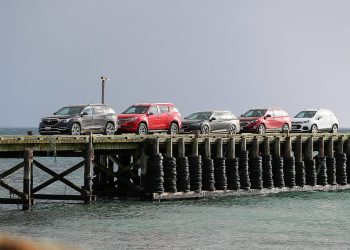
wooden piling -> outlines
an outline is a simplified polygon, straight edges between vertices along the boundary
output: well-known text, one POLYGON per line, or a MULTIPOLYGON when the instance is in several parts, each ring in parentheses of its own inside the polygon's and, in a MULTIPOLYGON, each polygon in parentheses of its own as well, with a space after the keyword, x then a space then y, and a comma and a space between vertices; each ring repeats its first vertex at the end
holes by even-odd
POLYGON ((327 157, 332 158, 334 158, 334 139, 332 135, 331 137, 329 137, 327 148, 327 157))
POLYGON ((337 142, 336 145, 336 153, 339 154, 343 154, 344 150, 344 142, 343 137, 340 137, 337 142))
POLYGON ((93 164, 92 162, 94 158, 94 151, 92 141, 92 133, 90 132, 89 142, 88 145, 85 156, 84 176, 84 189, 86 192, 84 200, 85 203, 89 203, 92 202, 92 177, 93 179, 92 174, 93 164))
POLYGON ((319 156, 322 157, 326 156, 325 155, 324 143, 324 139, 322 136, 319 140, 318 145, 319 156))
POLYGON ((206 159, 210 159, 211 157, 211 151, 210 138, 206 138, 205 141, 205 150, 204 154, 206 159))
POLYGON ((292 156, 292 146, 291 137, 289 136, 287 136, 285 141, 284 156, 286 158, 288 158, 292 156))
POLYGON ((280 138, 278 137, 276 137, 274 144, 274 156, 277 158, 281 157, 281 151, 280 142, 280 138))
POLYGON ((222 158, 223 156, 223 143, 222 138, 218 138, 217 140, 216 147, 216 153, 217 153, 216 157, 218 158, 222 158))
POLYGON ((173 143, 172 138, 168 138, 166 144, 166 154, 167 156, 172 157, 173 155, 173 143))
POLYGON ((265 137, 264 140, 263 155, 264 156, 270 156, 270 144, 269 137, 265 137))
POLYGON ((253 142, 252 153, 252 157, 255 158, 259 157, 259 142, 257 137, 255 135, 253 142))
POLYGON ((24 164, 23 183, 23 193, 24 197, 23 202, 23 210, 29 210, 30 207, 32 203, 31 201, 32 197, 32 189, 31 178, 31 174, 33 159, 33 150, 29 149, 26 149, 24 152, 24 164))
POLYGON ((306 160, 313 160, 313 138, 311 135, 307 140, 306 150, 305 157, 306 160))
POLYGON ((231 138, 229 139, 228 148, 228 158, 230 159, 234 159, 236 157, 235 154, 235 138, 231 138))
POLYGON ((192 156, 197 157, 199 155, 198 150, 198 138, 194 138, 192 142, 192 156))
POLYGON ((178 157, 185 157, 185 143, 183 138, 180 138, 178 142, 178 157))
POLYGON ((247 150, 246 143, 246 138, 245 137, 241 137, 240 144, 241 150, 242 152, 247 150))
POLYGON ((296 162, 301 162, 303 159, 302 141, 302 138, 299 134, 299 136, 297 136, 296 144, 296 148, 295 153, 294 152, 296 162))

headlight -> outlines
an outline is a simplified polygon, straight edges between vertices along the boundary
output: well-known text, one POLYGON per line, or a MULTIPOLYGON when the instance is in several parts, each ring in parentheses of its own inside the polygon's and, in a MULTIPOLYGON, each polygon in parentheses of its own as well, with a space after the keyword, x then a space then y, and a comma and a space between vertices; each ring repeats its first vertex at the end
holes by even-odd
POLYGON ((195 123, 190 125, 194 126, 198 126, 197 127, 202 125, 202 123, 195 123))
POLYGON ((70 121, 72 119, 68 118, 70 119, 59 119, 59 122, 64 123, 66 123, 70 121))
POLYGON ((306 123, 310 123, 310 120, 307 120, 302 122, 303 124, 306 123))
POLYGON ((253 120, 248 123, 254 123, 258 120, 253 120))
POLYGON ((137 117, 130 117, 132 118, 128 118, 127 121, 129 122, 137 120, 137 117))

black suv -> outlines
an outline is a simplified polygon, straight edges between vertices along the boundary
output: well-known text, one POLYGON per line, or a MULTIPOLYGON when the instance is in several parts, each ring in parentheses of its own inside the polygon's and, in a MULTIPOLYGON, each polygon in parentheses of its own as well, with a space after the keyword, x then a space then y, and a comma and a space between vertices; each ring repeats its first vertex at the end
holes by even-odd
POLYGON ((51 116, 43 118, 42 119, 39 125, 39 133, 43 135, 46 134, 64 134, 79 135, 82 133, 90 131, 94 133, 103 133, 109 135, 114 134, 116 129, 117 119, 116 115, 113 109, 107 105, 103 104, 90 104, 86 105, 79 105, 67 106, 62 108, 56 112, 51 116))
POLYGON ((198 131, 202 134, 208 134, 212 132, 222 132, 231 134, 235 134, 240 132, 240 126, 239 121, 236 116, 229 111, 204 111, 198 112, 192 114, 185 118, 182 122, 182 127, 181 132, 189 132, 198 131))

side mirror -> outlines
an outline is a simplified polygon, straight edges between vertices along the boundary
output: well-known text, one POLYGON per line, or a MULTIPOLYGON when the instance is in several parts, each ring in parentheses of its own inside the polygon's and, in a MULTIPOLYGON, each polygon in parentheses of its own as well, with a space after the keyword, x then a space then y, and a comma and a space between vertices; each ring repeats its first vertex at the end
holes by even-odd
POLYGON ((188 118, 189 117, 184 117, 184 120, 187 120, 188 118))
POLYGON ((271 114, 267 114, 264 118, 264 119, 272 117, 271 116, 271 114))
POLYGON ((216 119, 217 118, 213 117, 209 119, 210 122, 216 120, 216 119))
POLYGON ((319 120, 323 117, 319 116, 315 119, 319 120))
POLYGON ((148 115, 150 116, 155 114, 153 112, 149 112, 148 115))
POLYGON ((79 115, 81 116, 85 116, 89 114, 87 112, 83 112, 79 115))
POLYGON ((243 113, 241 116, 240 114, 240 117, 244 117, 243 113))

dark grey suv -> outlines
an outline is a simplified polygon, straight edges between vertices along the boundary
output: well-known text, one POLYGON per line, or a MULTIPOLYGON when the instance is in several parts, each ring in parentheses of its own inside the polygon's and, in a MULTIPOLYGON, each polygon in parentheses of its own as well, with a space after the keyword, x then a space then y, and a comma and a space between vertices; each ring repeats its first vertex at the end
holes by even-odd
POLYGON ((181 132, 189 132, 198 131, 202 134, 208 134, 212 132, 222 132, 231 134, 235 134, 240 132, 240 126, 239 121, 236 116, 229 111, 205 111, 201 112, 197 112, 192 114, 185 118, 182 122, 182 127, 181 132))
POLYGON ((110 135, 115 133, 117 121, 117 117, 113 109, 107 105, 103 104, 89 104, 87 105, 79 105, 67 106, 62 108, 56 112, 51 116, 43 118, 42 119, 39 125, 39 133, 43 135, 52 134, 64 134, 79 135, 86 132, 90 131, 94 133, 102 133, 110 135))

